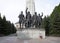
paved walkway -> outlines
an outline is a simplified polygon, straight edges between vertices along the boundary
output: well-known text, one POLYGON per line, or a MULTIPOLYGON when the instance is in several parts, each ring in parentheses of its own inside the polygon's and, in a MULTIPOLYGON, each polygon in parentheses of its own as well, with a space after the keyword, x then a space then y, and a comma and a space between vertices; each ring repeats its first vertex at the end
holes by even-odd
POLYGON ((60 37, 46 37, 46 39, 19 39, 15 36, 10 36, 12 37, 8 36, 10 37, 6 36, 8 37, 0 37, 0 43, 60 43, 60 37))

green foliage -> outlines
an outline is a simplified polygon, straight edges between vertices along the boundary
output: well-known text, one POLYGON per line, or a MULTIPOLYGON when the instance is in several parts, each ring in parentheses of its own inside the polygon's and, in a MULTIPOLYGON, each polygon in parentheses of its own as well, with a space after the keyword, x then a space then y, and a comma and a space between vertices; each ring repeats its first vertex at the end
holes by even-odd
POLYGON ((5 15, 2 20, 1 15, 0 13, 0 34, 7 35, 11 34, 16 33, 16 29, 14 25, 14 24, 9 21, 7 21, 5 15))
POLYGON ((59 5, 55 7, 50 17, 51 23, 50 33, 53 34, 60 34, 60 3, 59 5))
POLYGON ((47 37, 49 35, 50 23, 50 17, 49 16, 47 17, 45 16, 43 20, 43 25, 45 29, 47 37))
POLYGON ((57 6, 56 6, 50 16, 45 17, 47 16, 45 16, 43 20, 43 25, 46 31, 46 35, 53 35, 60 36, 60 4, 57 6))

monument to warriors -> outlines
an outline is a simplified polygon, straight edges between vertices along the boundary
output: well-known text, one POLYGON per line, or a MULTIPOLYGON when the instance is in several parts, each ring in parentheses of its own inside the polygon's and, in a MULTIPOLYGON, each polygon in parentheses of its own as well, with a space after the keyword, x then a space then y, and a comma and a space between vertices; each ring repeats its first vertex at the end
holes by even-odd
MULTIPOLYGON (((22 10, 20 15, 19 13, 19 17, 18 15, 19 19, 19 25, 21 26, 16 26, 21 28, 17 28, 17 32, 15 33, 17 33, 17 37, 21 39, 23 39, 27 38, 25 39, 30 38, 45 38, 45 30, 39 27, 41 26, 43 13, 42 14, 42 15, 36 13, 38 12, 35 12, 35 4, 34 0, 26 0, 26 8, 25 12, 26 16, 25 17, 22 10)), ((18 25, 18 24, 17 23, 17 25, 18 25)))

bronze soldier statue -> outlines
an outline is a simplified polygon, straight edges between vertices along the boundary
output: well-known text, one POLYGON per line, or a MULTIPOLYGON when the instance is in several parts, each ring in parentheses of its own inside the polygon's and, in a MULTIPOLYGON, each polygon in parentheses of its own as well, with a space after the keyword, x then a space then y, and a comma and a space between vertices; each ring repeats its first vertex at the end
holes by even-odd
POLYGON ((39 27, 37 26, 38 24, 37 20, 38 20, 37 12, 35 12, 35 16, 34 14, 32 18, 34 19, 32 19, 33 21, 32 25, 33 24, 32 26, 36 25, 35 26, 35 28, 39 27))
POLYGON ((42 20, 43 12, 42 15, 38 14, 38 26, 40 29, 41 22, 42 24, 42 20))
POLYGON ((20 29, 23 28, 24 16, 23 11, 20 12, 22 13, 18 16, 19 18, 20 29))
POLYGON ((27 13, 28 7, 26 10, 26 20, 25 27, 27 28, 31 27, 31 15, 29 11, 27 13))
POLYGON ((42 20, 40 14, 38 14, 38 27, 40 27, 42 20))

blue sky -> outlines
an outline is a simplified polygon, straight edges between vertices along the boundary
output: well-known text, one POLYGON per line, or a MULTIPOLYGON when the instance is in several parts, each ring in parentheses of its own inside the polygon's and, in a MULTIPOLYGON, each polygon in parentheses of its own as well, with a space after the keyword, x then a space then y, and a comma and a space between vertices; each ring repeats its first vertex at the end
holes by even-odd
MULTIPOLYGON (((26 4, 26 0, 0 0, 0 12, 2 16, 5 15, 7 19, 8 20, 14 23, 18 22, 19 19, 18 16, 20 13, 20 11, 24 11, 24 15, 25 14, 26 4)), ((35 0, 35 8, 36 12, 41 14, 42 11, 44 14, 44 16, 42 17, 49 15, 50 15, 53 10, 55 6, 59 5, 60 1, 60 0, 35 0)))

